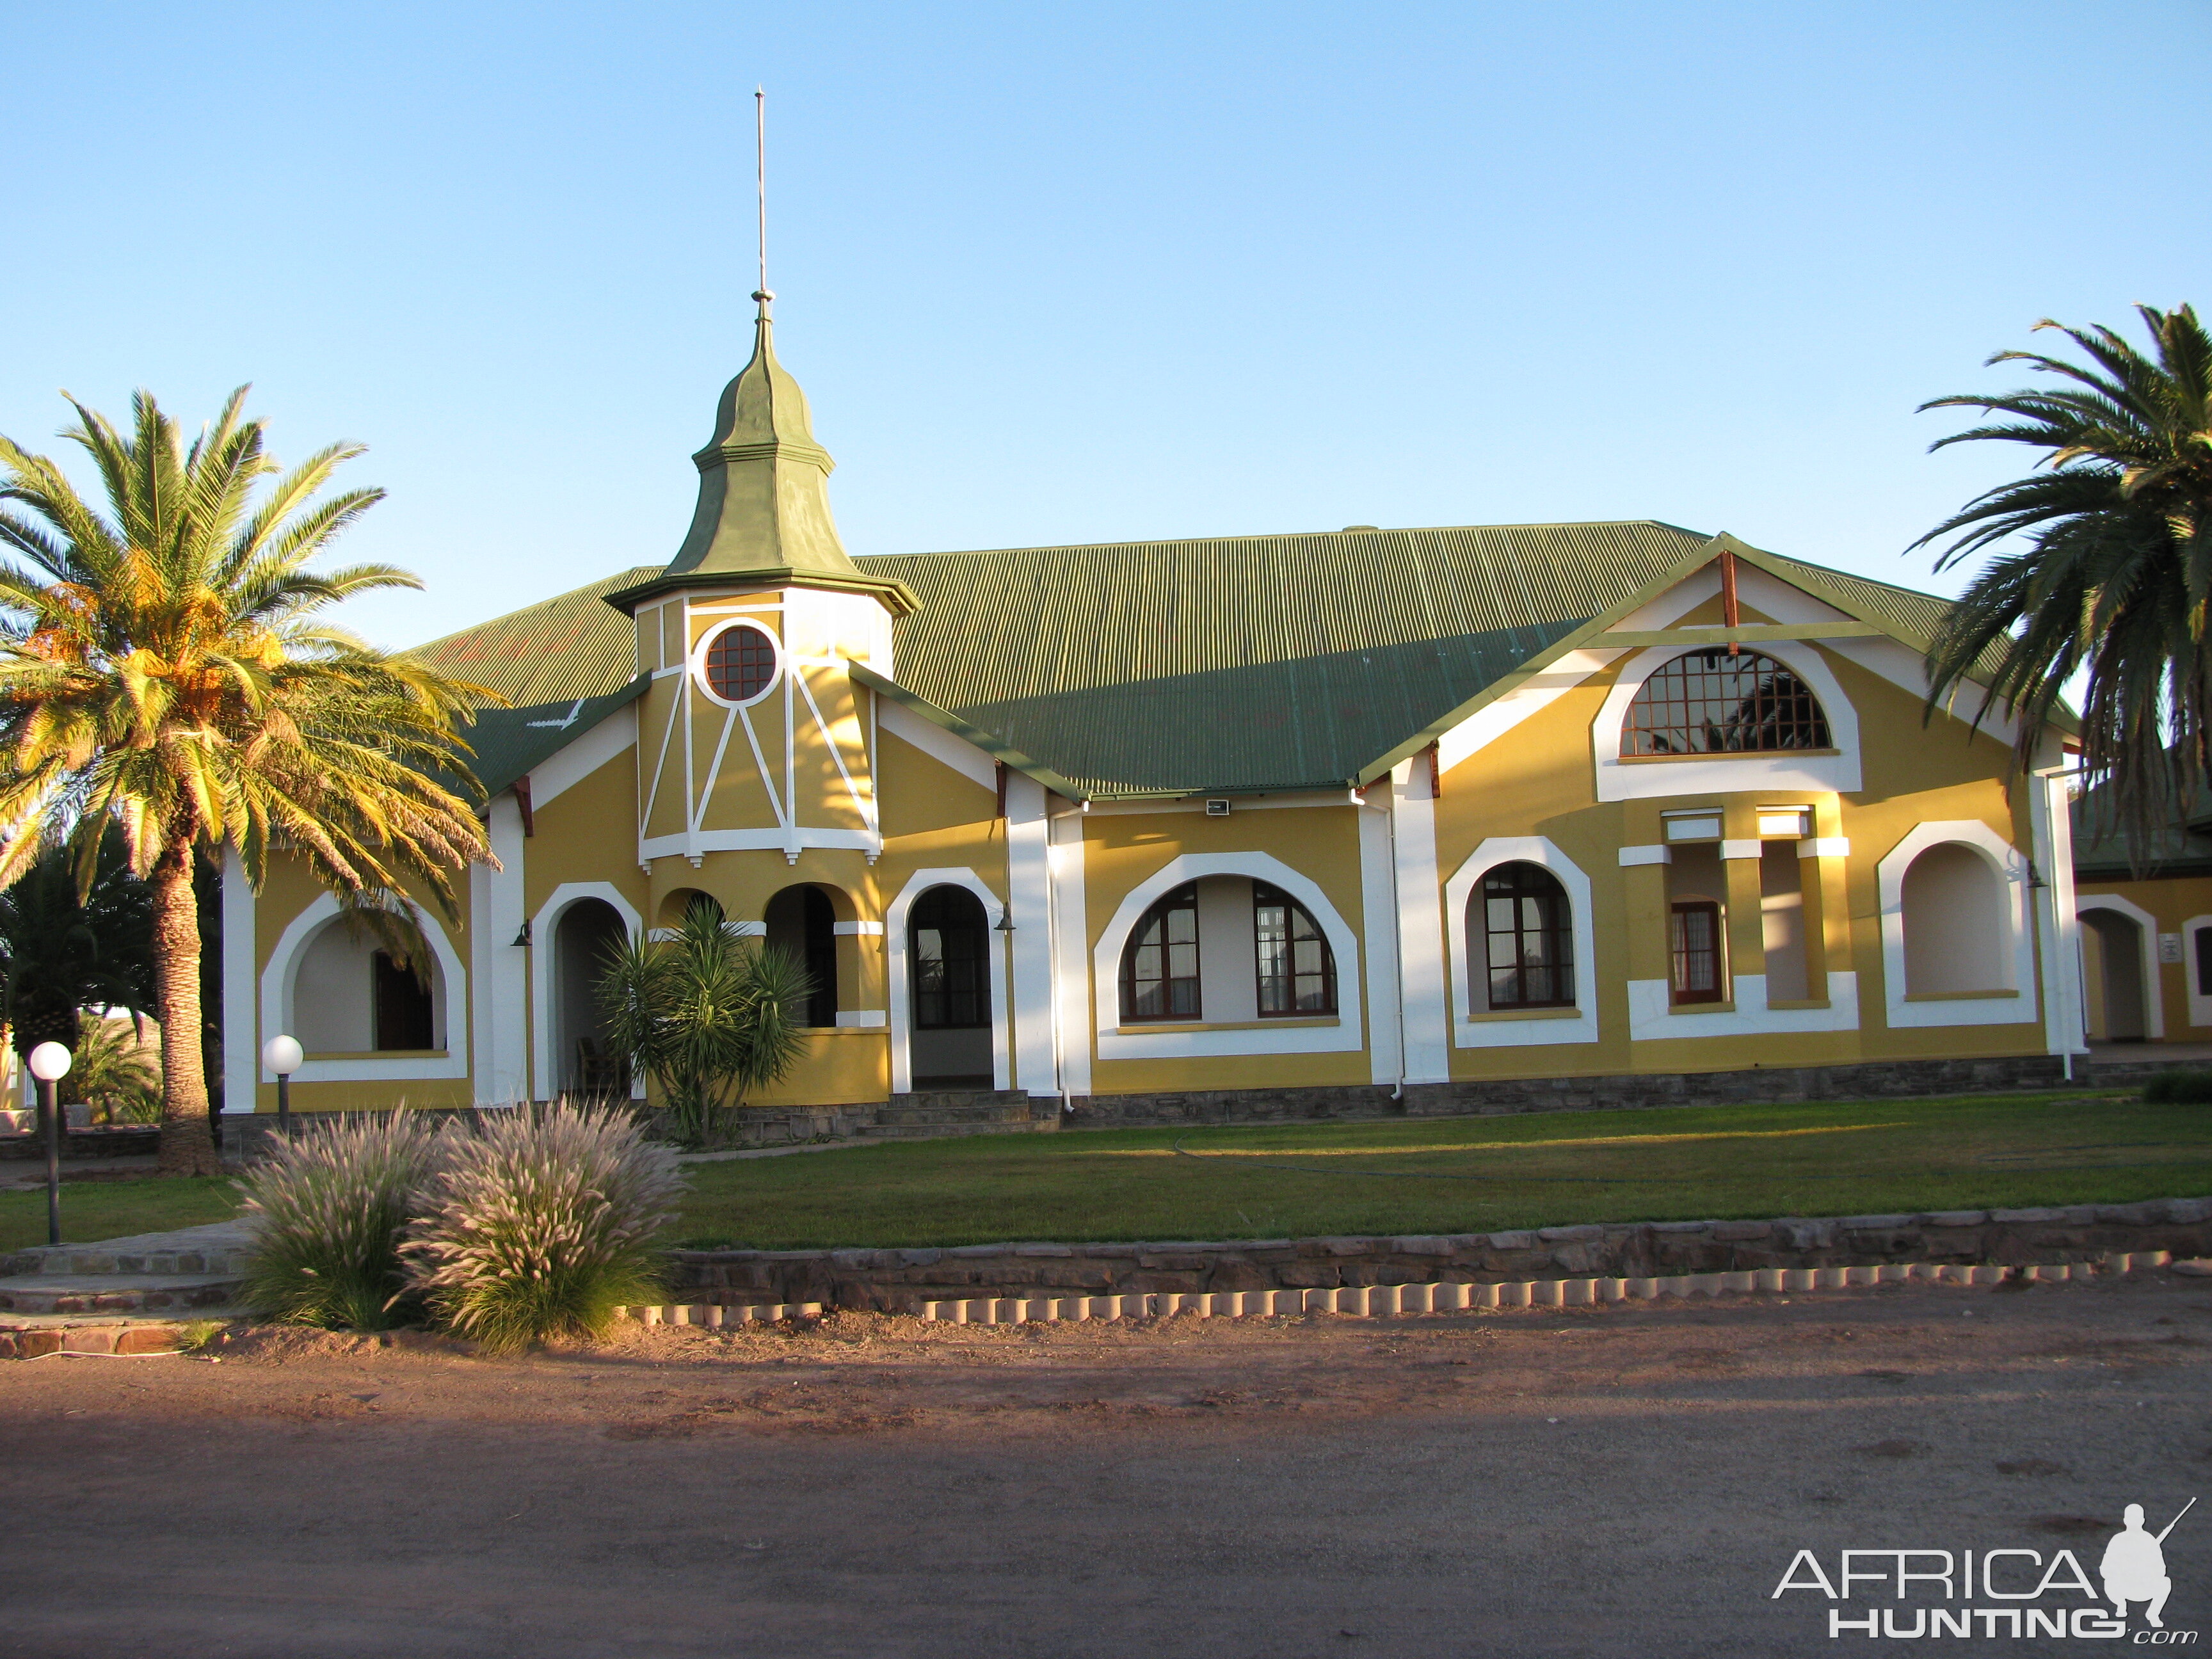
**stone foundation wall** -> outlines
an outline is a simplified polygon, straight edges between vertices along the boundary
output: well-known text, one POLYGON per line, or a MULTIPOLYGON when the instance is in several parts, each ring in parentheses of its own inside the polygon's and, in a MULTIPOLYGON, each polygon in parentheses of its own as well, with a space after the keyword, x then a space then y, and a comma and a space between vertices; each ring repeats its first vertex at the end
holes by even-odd
POLYGON ((1486 1283, 1588 1276, 1634 1277, 1907 1261, 2019 1265, 2095 1260, 2111 1253, 2164 1249, 2184 1258, 2212 1255, 2212 1197, 2114 1205, 1815 1218, 1595 1224, 1481 1234, 1324 1237, 1294 1240, 1073 1244, 1029 1243, 933 1249, 673 1251, 673 1301, 730 1304, 817 1302, 854 1309, 916 1313, 925 1301, 994 1297, 1233 1291, 1445 1281, 1486 1283))
MULTIPOLYGON (((1399 1101, 1387 1086, 1373 1085, 1177 1092, 1070 1097, 1067 1127, 1136 1127, 1152 1124, 1219 1124, 1390 1116, 1489 1115, 1542 1111, 1622 1109, 2051 1089, 2067 1086, 2060 1057, 2032 1055, 1987 1059, 1885 1061, 1816 1067, 1759 1067, 1738 1071, 1478 1081, 1406 1085, 1399 1101)), ((2091 1082, 2094 1067, 2077 1058, 2075 1071, 2077 1087, 2091 1082)))

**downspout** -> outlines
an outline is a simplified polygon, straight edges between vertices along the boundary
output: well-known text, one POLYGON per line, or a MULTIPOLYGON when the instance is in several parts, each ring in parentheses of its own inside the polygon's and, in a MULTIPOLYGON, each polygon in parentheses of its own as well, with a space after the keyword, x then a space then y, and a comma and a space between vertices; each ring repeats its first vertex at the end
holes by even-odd
POLYGON ((1386 773, 1380 781, 1393 793, 1387 797, 1392 804, 1384 814, 1389 853, 1389 863, 1392 913, 1393 958, 1390 966, 1395 988, 1396 1019, 1399 1028, 1398 1078, 1389 1095, 1393 1102, 1403 1103, 1406 1073, 1405 1060, 1407 1050, 1406 1001, 1402 972, 1404 944, 1401 924, 1402 913, 1395 843, 1395 773, 1386 773))

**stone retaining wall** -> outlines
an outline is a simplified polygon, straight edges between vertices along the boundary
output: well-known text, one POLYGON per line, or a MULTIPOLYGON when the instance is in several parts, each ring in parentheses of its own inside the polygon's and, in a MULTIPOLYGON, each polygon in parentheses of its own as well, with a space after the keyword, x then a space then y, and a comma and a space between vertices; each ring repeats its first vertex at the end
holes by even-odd
POLYGON ((1430 1282, 1485 1283, 1596 1276, 1640 1277, 1915 1261, 2013 1265, 2098 1260, 2113 1253, 2166 1250, 2179 1257, 2212 1255, 2212 1197, 2126 1204, 1818 1218, 1592 1224, 1495 1233, 1249 1241, 1073 1244, 1028 1243, 933 1249, 673 1251, 672 1300, 736 1305, 816 1302, 850 1309, 918 1313, 925 1302, 1001 1296, 1109 1295, 1153 1292, 1211 1293, 1430 1282))
MULTIPOLYGON (((1462 1082, 1405 1085, 1401 1100, 1381 1085, 1239 1090, 1069 1097, 1067 1127, 1115 1127, 1189 1123, 1216 1124, 1388 1116, 1491 1115, 1542 1111, 1621 1109, 2065 1088, 2063 1061, 2055 1055, 1888 1061, 1809 1067, 1757 1067, 1738 1071, 1462 1082)), ((2092 1081, 2096 1066, 2076 1059, 2076 1087, 2092 1081)))

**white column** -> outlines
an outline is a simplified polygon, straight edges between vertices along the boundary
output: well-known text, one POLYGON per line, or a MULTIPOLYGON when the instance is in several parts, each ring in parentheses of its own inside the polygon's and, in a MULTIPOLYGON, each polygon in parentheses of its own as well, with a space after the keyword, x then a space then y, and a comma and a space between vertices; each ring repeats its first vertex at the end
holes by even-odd
POLYGON ((1061 1086, 1068 1097, 1086 1097, 1091 1093, 1094 1036, 1089 964, 1091 945, 1086 902, 1085 820, 1080 813, 1067 812, 1050 821, 1049 866, 1052 879, 1057 1045, 1061 1086))
MULTIPOLYGON (((1392 815, 1382 805, 1359 807, 1356 814, 1359 843, 1368 1029, 1372 1080, 1378 1085, 1395 1085, 1401 1077, 1403 1054, 1396 896, 1393 872, 1392 815)), ((1374 793, 1388 801, 1389 785, 1379 782, 1374 793)))
POLYGON ((519 805, 510 792, 494 798, 489 810, 488 838, 501 868, 472 866, 470 874, 471 1019, 469 1059, 473 1101, 481 1106, 530 1099, 527 951, 514 945, 526 916, 524 884, 525 844, 519 805))
POLYGON ((256 902, 236 848, 225 845, 222 876, 222 972, 224 1115, 252 1113, 256 1108, 259 1042, 255 990, 256 902))
POLYGON ((1054 1043, 1052 900, 1046 791, 1035 779, 1009 770, 1006 789, 1009 894, 1016 930, 1012 935, 1012 1018, 1016 1084, 1034 1097, 1057 1097, 1060 1092, 1054 1043))
POLYGON ((1434 807, 1429 768, 1424 757, 1418 763, 1401 763, 1391 772, 1397 929, 1401 973, 1402 1024, 1406 1080, 1412 1083, 1448 1082, 1449 1024, 1443 956, 1443 931, 1434 826, 1434 807))
MULTIPOLYGON (((2032 779, 2031 828, 2034 867, 2045 884, 2037 908, 2043 1000, 2047 1053, 2087 1053, 2071 833, 2070 805, 2064 776, 2052 775, 2032 779)), ((2154 975, 2145 987, 2146 1001, 2159 994, 2160 981, 2154 975)))

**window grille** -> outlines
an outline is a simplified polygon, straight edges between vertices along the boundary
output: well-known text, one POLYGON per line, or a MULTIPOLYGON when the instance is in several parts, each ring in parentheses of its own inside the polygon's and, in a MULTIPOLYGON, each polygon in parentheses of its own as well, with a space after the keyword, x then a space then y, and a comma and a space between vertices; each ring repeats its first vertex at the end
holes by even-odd
POLYGON ((1488 1006, 1493 1011, 1531 1007, 1571 1007, 1575 998, 1571 905, 1557 878, 1541 866, 1518 861, 1497 867, 1485 875, 1480 895, 1482 930, 1486 937, 1488 1006))
POLYGON ((1737 753, 1828 749, 1832 746, 1829 727, 1817 699, 1796 674, 1771 658, 1748 651, 1732 657, 1723 648, 1694 651, 1669 661, 1648 678, 1631 702, 1622 731, 1620 752, 1623 757, 1737 753))
POLYGON ((1127 1020, 1197 1020, 1202 1017, 1200 990, 1196 885, 1186 883, 1156 902, 1139 921, 1124 953, 1121 976, 1121 1014, 1127 1020))
POLYGON ((1720 908, 1713 901, 1688 901, 1673 904, 1671 917, 1672 990, 1674 1001, 1681 1005, 1723 1001, 1720 908))
POLYGON ((915 1026, 921 1030, 968 1030, 989 1027, 988 927, 982 906, 975 895, 960 887, 942 886, 930 889, 915 903, 909 921, 915 1026))
POLYGON ((1258 1012, 1262 1018, 1328 1015, 1336 1012, 1336 988, 1333 958, 1324 936, 1310 914, 1291 896, 1267 883, 1254 881, 1254 892, 1258 1012))
POLYGON ((705 681, 716 696, 730 702, 750 702, 763 693, 776 676, 776 654, 773 641, 764 631, 750 623, 739 623, 725 629, 709 641, 703 661, 705 681))

